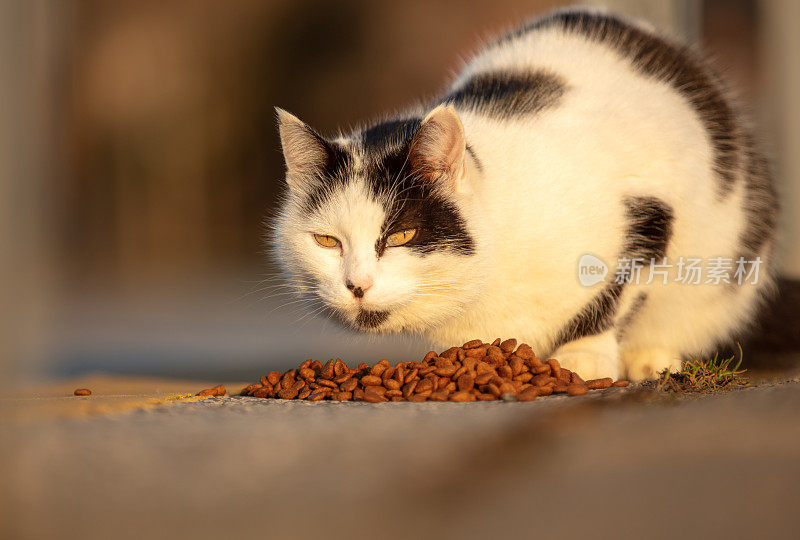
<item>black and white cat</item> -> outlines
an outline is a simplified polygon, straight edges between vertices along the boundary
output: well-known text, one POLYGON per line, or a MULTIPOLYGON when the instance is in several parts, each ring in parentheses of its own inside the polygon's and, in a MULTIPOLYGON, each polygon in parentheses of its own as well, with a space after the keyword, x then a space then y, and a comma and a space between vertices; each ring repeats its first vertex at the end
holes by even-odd
POLYGON ((745 327, 771 282, 777 204, 767 165, 716 74, 694 53, 661 37, 645 24, 590 10, 561 10, 536 20, 486 45, 465 67, 440 100, 352 133, 325 139, 290 113, 277 110, 289 188, 274 227, 275 253, 298 293, 315 299, 350 326, 368 332, 416 332, 446 346, 476 338, 515 337, 532 345, 541 357, 554 357, 586 378, 603 376, 645 379, 666 368, 676 369, 682 356, 707 352, 745 327))

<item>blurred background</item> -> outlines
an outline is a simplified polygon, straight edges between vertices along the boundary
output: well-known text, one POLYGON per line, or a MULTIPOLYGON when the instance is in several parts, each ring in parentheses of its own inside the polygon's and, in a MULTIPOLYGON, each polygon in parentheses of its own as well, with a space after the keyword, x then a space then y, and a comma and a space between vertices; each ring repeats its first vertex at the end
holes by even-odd
MULTIPOLYGON (((0 237, 3 257, 0 351, 6 368, 18 376, 62 376, 97 371, 211 378, 256 378, 268 368, 293 366, 308 355, 323 359, 333 352, 350 362, 404 359, 427 351, 425 343, 409 338, 378 339, 352 336, 332 322, 308 317, 274 282, 274 267, 264 252, 265 220, 273 211, 281 187, 283 166, 272 107, 286 108, 327 134, 439 93, 463 58, 486 37, 564 2, 537 0, 471 0, 379 2, 360 0, 169 0, 106 1, 4 0, 0 4, 0 57, 3 67, 0 100, 0 237)), ((789 279, 800 279, 800 184, 800 107, 794 96, 800 95, 800 42, 794 26, 800 18, 799 3, 788 0, 616 1, 601 4, 647 19, 678 36, 703 44, 750 106, 773 156, 785 207, 781 273, 789 279)))

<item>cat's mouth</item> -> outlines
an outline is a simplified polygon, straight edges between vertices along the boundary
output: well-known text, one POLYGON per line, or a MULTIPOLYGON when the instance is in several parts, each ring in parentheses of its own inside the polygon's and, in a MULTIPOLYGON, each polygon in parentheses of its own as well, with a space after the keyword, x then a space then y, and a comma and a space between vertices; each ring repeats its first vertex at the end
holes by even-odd
POLYGON ((385 322, 389 315, 389 311, 375 311, 360 309, 354 321, 356 326, 361 329, 374 329, 376 328, 385 322))

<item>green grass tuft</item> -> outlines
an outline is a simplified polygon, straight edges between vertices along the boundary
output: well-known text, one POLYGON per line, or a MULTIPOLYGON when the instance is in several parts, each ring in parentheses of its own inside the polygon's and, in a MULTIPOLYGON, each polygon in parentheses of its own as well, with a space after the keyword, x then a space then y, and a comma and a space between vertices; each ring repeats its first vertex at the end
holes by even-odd
POLYGON ((749 380, 743 375, 747 370, 740 369, 743 358, 743 352, 739 343, 739 358, 736 362, 736 355, 726 359, 719 358, 719 352, 712 358, 705 360, 699 358, 683 361, 680 373, 671 373, 667 370, 660 373, 658 378, 655 382, 655 388, 660 391, 677 393, 686 392, 712 392, 749 386, 749 380))

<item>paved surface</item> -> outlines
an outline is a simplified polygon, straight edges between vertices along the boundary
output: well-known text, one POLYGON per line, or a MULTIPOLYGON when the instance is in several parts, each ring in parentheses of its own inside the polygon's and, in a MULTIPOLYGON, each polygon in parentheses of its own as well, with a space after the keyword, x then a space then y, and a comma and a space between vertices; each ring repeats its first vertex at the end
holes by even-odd
POLYGON ((94 412, 76 417, 53 416, 32 420, 6 416, 0 459, 3 468, 1 538, 165 538, 188 535, 283 537, 471 538, 508 536, 589 537, 796 538, 800 516, 800 377, 787 375, 754 388, 709 396, 672 399, 636 387, 595 392, 579 398, 550 397, 527 403, 314 403, 233 397, 187 402, 172 400, 123 413, 94 412))

